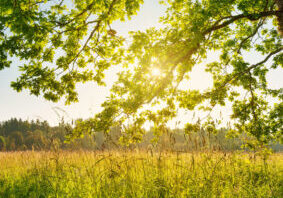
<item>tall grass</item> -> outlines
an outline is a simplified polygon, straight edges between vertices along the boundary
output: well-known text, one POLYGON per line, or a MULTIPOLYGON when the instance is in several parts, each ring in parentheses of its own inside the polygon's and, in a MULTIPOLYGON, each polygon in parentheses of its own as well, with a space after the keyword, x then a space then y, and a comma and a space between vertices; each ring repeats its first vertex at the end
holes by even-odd
POLYGON ((212 152, 176 153, 114 152, 71 152, 61 151, 59 152, 22 152, 0 153, 0 197, 37 197, 109 197, 113 198, 118 197, 211 197, 283 197, 283 156, 280 154, 274 154, 265 162, 259 158, 254 158, 251 154, 243 153, 239 154, 235 153, 216 153, 212 152))

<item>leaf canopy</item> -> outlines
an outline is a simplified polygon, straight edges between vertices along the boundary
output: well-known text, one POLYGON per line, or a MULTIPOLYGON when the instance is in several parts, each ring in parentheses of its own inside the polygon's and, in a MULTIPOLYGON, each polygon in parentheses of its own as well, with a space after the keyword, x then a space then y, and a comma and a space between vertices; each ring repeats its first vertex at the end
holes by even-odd
MULTIPOLYGON (((152 122, 157 136, 166 130, 167 123, 177 115, 179 109, 212 111, 216 106, 225 106, 228 102, 232 103, 232 113, 233 124, 229 127, 232 132, 246 132, 265 144, 272 139, 282 138, 283 115, 282 89, 270 89, 266 76, 271 70, 282 69, 283 59, 282 48, 282 1, 267 0, 168 0, 163 2, 167 7, 166 15, 161 18, 164 28, 159 29, 151 28, 145 31, 131 32, 131 45, 123 45, 124 38, 117 36, 117 31, 111 28, 111 22, 124 19, 137 13, 142 0, 115 0, 59 1, 20 0, 16 1, 2 0, 0 24, 0 70, 11 65, 10 57, 16 56, 29 62, 21 67, 22 75, 11 85, 15 90, 29 89, 31 94, 38 95, 43 94, 46 99, 57 102, 62 97, 66 97, 66 103, 75 102, 79 99, 74 86, 79 82, 94 81, 101 85, 103 84, 104 71, 110 67, 120 64, 123 68, 118 75, 118 81, 113 85, 111 95, 102 105, 104 109, 92 118, 78 122, 73 136, 78 137, 85 133, 100 131, 108 132, 111 126, 122 125, 124 142, 139 142, 145 132, 143 126, 148 121, 152 122), (220 54, 217 61, 206 64, 206 71, 213 76, 213 87, 204 91, 180 88, 180 84, 188 79, 193 68, 206 61, 208 53, 220 54), (257 55, 252 61, 245 57, 250 53, 257 55), (152 75, 153 70, 158 71, 159 75, 152 75), (155 111, 153 107, 160 107, 160 103, 162 107, 155 111), (270 97, 278 103, 270 102, 270 97), (69 8, 71 2, 74 8, 69 8)), ((209 118, 204 122, 188 123, 185 128, 188 132, 198 130, 201 126, 214 133, 219 122, 209 118)))

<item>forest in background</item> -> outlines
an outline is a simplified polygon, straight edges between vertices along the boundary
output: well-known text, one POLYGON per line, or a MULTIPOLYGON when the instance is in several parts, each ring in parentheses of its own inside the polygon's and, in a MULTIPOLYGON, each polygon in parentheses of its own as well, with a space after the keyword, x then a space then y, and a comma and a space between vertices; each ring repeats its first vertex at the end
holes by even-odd
MULTIPOLYGON (((34 150, 56 150, 60 149, 67 150, 98 150, 102 151, 107 150, 111 150, 128 149, 132 150, 136 149, 150 151, 170 151, 183 152, 208 150, 219 151, 229 151, 240 150, 244 148, 244 143, 248 136, 242 135, 236 138, 227 138, 227 132, 224 128, 217 131, 217 133, 209 133, 203 129, 201 129, 196 133, 185 133, 183 129, 167 129, 157 140, 154 134, 153 130, 149 130, 145 133, 142 142, 135 144, 129 144, 128 146, 121 144, 120 138, 122 135, 120 127, 113 127, 108 134, 98 132, 92 135, 86 135, 83 137, 69 142, 66 137, 73 131, 72 124, 66 123, 63 118, 57 126, 50 126, 47 121, 33 120, 29 121, 15 118, 11 118, 10 120, 0 122, 0 151, 11 151, 34 150)), ((273 143, 272 142, 271 147, 274 151, 283 151, 283 144, 273 143)))

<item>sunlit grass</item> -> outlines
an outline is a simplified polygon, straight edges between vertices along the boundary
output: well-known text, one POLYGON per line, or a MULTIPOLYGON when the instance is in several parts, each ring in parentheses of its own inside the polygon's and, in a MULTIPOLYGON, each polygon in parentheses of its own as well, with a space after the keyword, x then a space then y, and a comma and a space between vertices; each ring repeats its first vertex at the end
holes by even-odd
POLYGON ((280 154, 273 154, 266 162, 259 158, 254 159, 252 154, 220 153, 202 153, 200 152, 183 154, 171 153, 160 153, 110 152, 71 152, 61 151, 59 152, 22 152, 0 153, 0 197, 282 197, 283 167, 283 156, 280 154))

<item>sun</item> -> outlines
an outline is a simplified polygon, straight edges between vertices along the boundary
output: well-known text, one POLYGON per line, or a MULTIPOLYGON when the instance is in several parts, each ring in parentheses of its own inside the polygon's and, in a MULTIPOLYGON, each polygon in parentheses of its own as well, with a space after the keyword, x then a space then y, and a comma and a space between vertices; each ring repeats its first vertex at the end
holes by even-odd
POLYGON ((161 74, 160 70, 156 68, 155 67, 152 71, 152 75, 155 76, 160 76, 161 74))

